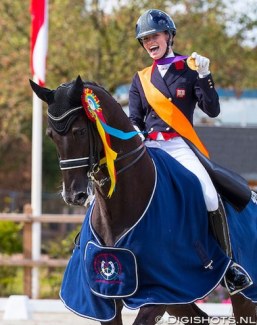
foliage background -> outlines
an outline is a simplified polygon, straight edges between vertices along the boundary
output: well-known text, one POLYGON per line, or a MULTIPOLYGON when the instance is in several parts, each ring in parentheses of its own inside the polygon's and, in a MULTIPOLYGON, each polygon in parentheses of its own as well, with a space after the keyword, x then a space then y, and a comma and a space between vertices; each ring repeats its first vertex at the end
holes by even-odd
MULTIPOLYGON (((49 45, 47 67, 47 87, 53 88, 61 83, 74 79, 79 73, 84 79, 97 81, 112 92, 118 85, 130 82, 134 73, 145 66, 152 63, 134 37, 134 27, 139 16, 145 9, 158 8, 170 12, 177 26, 177 33, 174 50, 183 54, 189 54, 194 51, 209 57, 211 61, 211 69, 217 86, 233 88, 238 93, 245 88, 257 88, 257 56, 256 45, 249 46, 244 43, 245 33, 257 25, 257 21, 242 14, 232 14, 233 0, 226 7, 221 0, 192 0, 156 1, 134 0, 126 1, 116 0, 117 6, 111 13, 103 10, 99 0, 49 0, 49 45), (232 34, 227 28, 228 23, 232 26, 239 26, 232 34), (175 7, 184 9, 175 12, 175 7)), ((30 24, 29 1, 19 1, 1 0, 0 5, 1 18, 0 22, 1 40, 0 73, 1 77, 0 98, 0 188, 19 191, 30 191, 31 171, 31 140, 32 94, 28 80, 31 76, 29 66, 30 34, 30 24)), ((56 192, 60 179, 55 151, 48 138, 44 136, 43 153, 43 191, 56 192)), ((252 17, 257 17, 256 3, 251 9, 252 17)))

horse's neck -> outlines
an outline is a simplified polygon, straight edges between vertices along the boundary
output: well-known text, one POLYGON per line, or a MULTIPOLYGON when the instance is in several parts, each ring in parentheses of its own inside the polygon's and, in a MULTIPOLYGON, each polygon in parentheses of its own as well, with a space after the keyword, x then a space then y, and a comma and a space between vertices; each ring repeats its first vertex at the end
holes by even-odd
POLYGON ((108 186, 104 189, 100 188, 96 188, 96 202, 92 217, 93 227, 106 245, 113 245, 121 235, 129 229, 139 219, 148 203, 154 187, 155 175, 154 168, 151 159, 146 152, 141 159, 132 167, 117 176, 117 181, 115 190, 111 198, 107 198, 108 186))

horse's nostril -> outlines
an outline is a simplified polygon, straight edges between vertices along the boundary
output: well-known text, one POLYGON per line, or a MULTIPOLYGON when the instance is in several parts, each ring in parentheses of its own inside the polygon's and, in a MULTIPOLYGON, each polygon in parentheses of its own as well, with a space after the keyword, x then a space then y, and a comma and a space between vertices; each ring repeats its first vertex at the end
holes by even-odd
POLYGON ((83 205, 85 202, 87 198, 87 196, 86 192, 78 192, 80 193, 76 193, 74 196, 74 203, 76 204, 83 205))

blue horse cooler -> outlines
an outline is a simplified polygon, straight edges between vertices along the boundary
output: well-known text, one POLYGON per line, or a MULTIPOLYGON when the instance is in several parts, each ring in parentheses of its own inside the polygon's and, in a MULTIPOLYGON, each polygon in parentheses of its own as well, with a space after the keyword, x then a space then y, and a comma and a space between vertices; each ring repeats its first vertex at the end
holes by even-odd
MULTIPOLYGON (((116 315, 116 299, 122 299, 123 303, 127 308, 136 309, 146 305, 157 304, 181 304, 190 303, 203 298, 211 292, 219 284, 231 262, 221 249, 209 229, 207 213, 199 181, 193 174, 162 150, 148 148, 156 169, 155 185, 147 207, 138 221, 119 238, 113 247, 105 246, 94 230, 92 224, 91 217, 94 206, 94 201, 88 210, 81 230, 79 243, 75 247, 65 272, 60 292, 60 296, 66 307, 81 316, 100 321, 111 321, 116 315)), ((250 287, 244 290, 242 294, 257 303, 257 292, 256 287, 257 271, 254 265, 257 258, 256 250, 257 244, 257 209, 256 200, 252 199, 245 209, 239 213, 225 202, 225 207, 227 212, 233 250, 235 255, 233 260, 245 268, 255 283, 250 287)))

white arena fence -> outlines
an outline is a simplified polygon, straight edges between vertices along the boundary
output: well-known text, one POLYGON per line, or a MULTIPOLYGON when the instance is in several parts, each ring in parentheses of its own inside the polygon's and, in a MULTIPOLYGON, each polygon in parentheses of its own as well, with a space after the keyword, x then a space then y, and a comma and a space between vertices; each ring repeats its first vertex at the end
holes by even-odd
MULTIPOLYGON (((33 314, 39 313, 41 314, 45 313, 50 314, 64 314, 71 313, 64 305, 60 300, 56 299, 46 299, 42 300, 38 299, 29 299, 28 296, 22 295, 13 295, 8 298, 0 298, 0 313, 3 314, 2 320, 28 320, 33 319, 33 314)), ((232 308, 231 304, 209 303, 202 303, 197 305, 211 317, 223 317, 223 318, 232 316, 232 308)), ((138 311, 136 310, 131 310, 124 308, 123 313, 124 315, 129 314, 135 314, 135 318, 138 311)), ((169 318, 169 315, 165 314, 162 319, 166 322, 169 318)), ((172 319, 168 323, 172 324, 172 319)))

